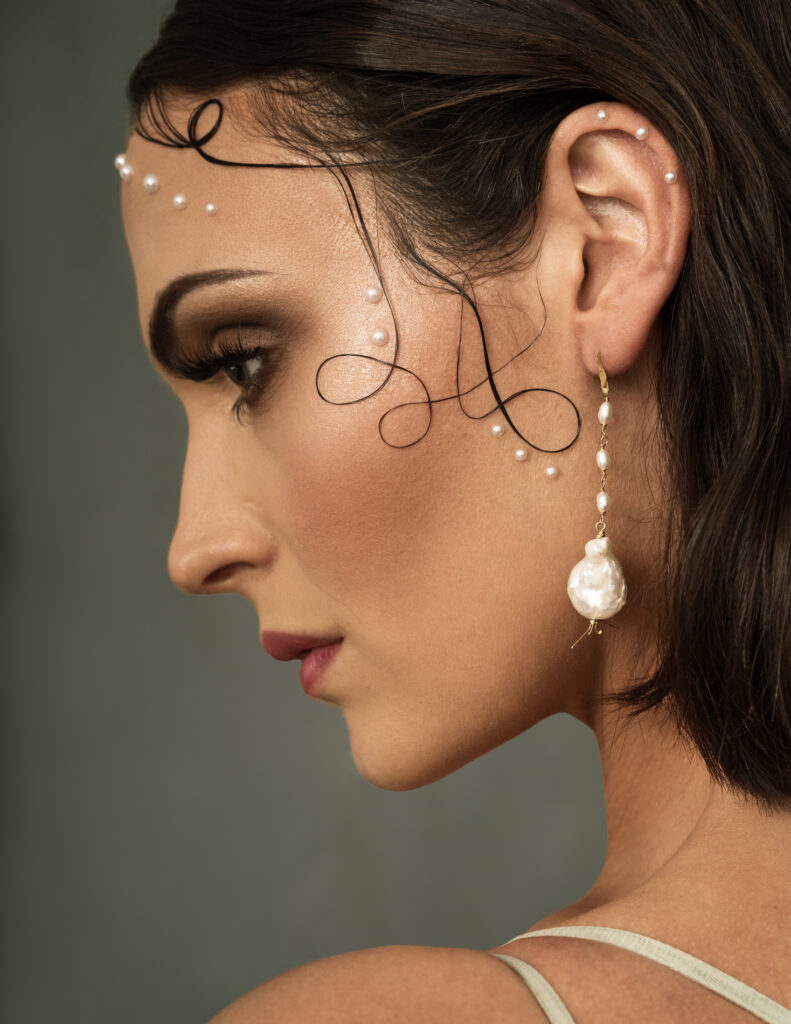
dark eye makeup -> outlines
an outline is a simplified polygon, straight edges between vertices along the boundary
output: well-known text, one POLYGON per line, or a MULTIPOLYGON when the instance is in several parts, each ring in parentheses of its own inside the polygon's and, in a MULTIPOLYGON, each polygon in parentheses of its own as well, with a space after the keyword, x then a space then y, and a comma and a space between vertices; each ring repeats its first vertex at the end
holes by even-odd
POLYGON ((246 345, 241 341, 241 327, 234 339, 224 338, 214 344, 206 354, 181 352, 174 360, 173 369, 178 375, 195 382, 207 381, 224 369, 227 376, 242 392, 230 410, 239 423, 243 422, 245 414, 258 407, 271 384, 280 359, 280 350, 274 346, 246 345), (257 361, 261 364, 252 374, 247 371, 246 363, 257 361))

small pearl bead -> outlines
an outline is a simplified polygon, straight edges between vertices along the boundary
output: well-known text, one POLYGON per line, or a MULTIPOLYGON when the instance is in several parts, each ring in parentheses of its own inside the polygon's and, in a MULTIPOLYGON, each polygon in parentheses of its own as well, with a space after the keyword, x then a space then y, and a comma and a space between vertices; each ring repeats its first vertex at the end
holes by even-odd
POLYGON ((676 174, 673 172, 667 172, 664 176, 664 180, 668 183, 674 183, 676 180, 676 174))
POLYGON ((159 188, 159 180, 156 175, 152 174, 144 176, 143 182, 143 186, 146 191, 152 194, 157 192, 159 188))
POLYGON ((596 462, 598 467, 603 470, 608 470, 611 465, 611 460, 608 452, 600 448, 596 455, 596 462))
POLYGON ((599 121, 604 121, 607 117, 607 112, 600 108, 597 112, 596 116, 599 121))
POLYGON ((216 205, 213 203, 208 203, 205 208, 207 215, 214 215, 217 209, 216 205))
POLYGON ((388 332, 384 329, 375 329, 371 335, 371 341, 375 344, 380 346, 386 344, 388 340, 388 332))
POLYGON ((368 302, 375 303, 381 299, 382 295, 381 289, 377 286, 371 286, 366 289, 365 297, 368 302))
POLYGON ((598 412, 598 421, 602 424, 606 424, 610 422, 612 411, 611 404, 607 401, 606 401, 600 405, 598 412))
POLYGON ((605 491, 600 491, 596 497, 596 503, 599 512, 605 512, 609 507, 610 502, 609 500, 609 496, 605 491))
POLYGON ((515 459, 519 461, 524 461, 527 457, 527 451, 520 448, 515 451, 515 459))
POLYGON ((184 194, 179 193, 174 196, 173 201, 173 205, 179 210, 183 210, 187 204, 187 200, 184 194))
POLYGON ((635 137, 641 140, 645 138, 647 134, 647 129, 644 127, 639 127, 635 132, 635 137))
POLYGON ((126 158, 125 154, 118 154, 114 159, 114 164, 116 169, 120 170, 124 166, 126 162, 126 158))
POLYGON ((548 478, 553 479, 558 476, 558 471, 557 467, 553 466, 549 466, 544 470, 545 474, 548 478))
POLYGON ((131 165, 126 162, 119 170, 120 177, 126 182, 130 182, 132 178, 134 173, 133 169, 131 165))
POLYGON ((504 429, 502 425, 498 424, 494 424, 491 429, 493 436, 499 437, 503 435, 504 429))

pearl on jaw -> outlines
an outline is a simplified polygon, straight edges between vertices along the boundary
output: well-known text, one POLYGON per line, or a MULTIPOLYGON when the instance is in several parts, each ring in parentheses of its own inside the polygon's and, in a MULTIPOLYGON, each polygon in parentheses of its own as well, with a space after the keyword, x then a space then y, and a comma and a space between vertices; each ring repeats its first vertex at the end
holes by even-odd
POLYGON ((382 295, 381 289, 377 286, 371 286, 366 289, 365 297, 368 302, 375 303, 381 299, 382 295))
POLYGON ((524 461, 527 457, 527 450, 520 448, 515 451, 514 456, 516 460, 520 461, 524 461))
POLYGON ((173 205, 179 210, 183 210, 187 204, 187 200, 184 194, 179 193, 174 196, 173 201, 173 205))
POLYGON ((491 428, 492 434, 497 437, 503 436, 504 429, 502 425, 498 424, 494 424, 491 428))
POLYGON ((637 139, 641 140, 645 138, 647 134, 647 129, 644 127, 638 127, 634 133, 637 139))
POLYGON ((114 164, 116 169, 120 170, 126 163, 126 158, 125 154, 118 154, 114 159, 114 164))
POLYGON ((612 554, 610 537, 597 537, 585 543, 585 557, 574 566, 568 578, 567 593, 575 609, 586 618, 599 620, 609 618, 616 614, 626 602, 627 590, 620 561, 612 554))
POLYGON ((553 479, 557 477, 559 472, 557 467, 553 466, 549 466, 544 470, 545 474, 548 478, 553 479))
POLYGON ((147 174, 143 180, 143 186, 146 191, 152 194, 156 193, 159 188, 159 180, 155 174, 147 174))
POLYGON ((381 346, 386 344, 388 340, 388 332, 384 329, 379 328, 373 331, 371 335, 371 341, 375 344, 381 346))
POLYGON ((133 169, 131 165, 126 162, 119 170, 119 174, 122 180, 126 182, 130 182, 132 180, 134 173, 133 169))
POLYGON ((216 205, 213 203, 208 203, 205 208, 207 215, 214 215, 217 209, 216 205))

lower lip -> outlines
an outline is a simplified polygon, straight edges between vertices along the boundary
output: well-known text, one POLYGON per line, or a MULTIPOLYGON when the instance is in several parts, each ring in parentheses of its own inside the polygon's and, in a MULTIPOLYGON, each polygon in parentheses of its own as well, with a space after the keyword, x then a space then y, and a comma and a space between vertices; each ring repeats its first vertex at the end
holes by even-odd
POLYGON ((305 692, 309 694, 317 685, 323 674, 332 662, 341 646, 342 640, 335 643, 315 648, 308 653, 302 660, 299 674, 301 684, 305 692))

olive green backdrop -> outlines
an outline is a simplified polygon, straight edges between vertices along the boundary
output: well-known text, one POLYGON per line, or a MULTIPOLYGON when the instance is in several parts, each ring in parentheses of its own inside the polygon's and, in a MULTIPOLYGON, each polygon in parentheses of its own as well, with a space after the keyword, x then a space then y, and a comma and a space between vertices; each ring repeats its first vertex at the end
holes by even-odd
POLYGON ((3 109, 2 204, 2 631, 2 1021, 14 1024, 201 1024, 230 1001, 271 976, 311 959, 370 945, 413 944, 491 947, 528 928, 535 919, 583 895, 604 861, 605 829, 600 769, 592 734, 569 716, 559 715, 437 784, 407 794, 380 791, 356 775, 340 711, 305 699, 294 663, 278 666, 258 646, 255 611, 236 594, 208 600, 179 593, 166 574, 166 552, 176 513, 186 425, 181 409, 147 362, 136 319, 132 276, 121 232, 118 177, 111 161, 125 145, 124 81, 169 5, 156 0, 4 3, 0 36, 3 109))

